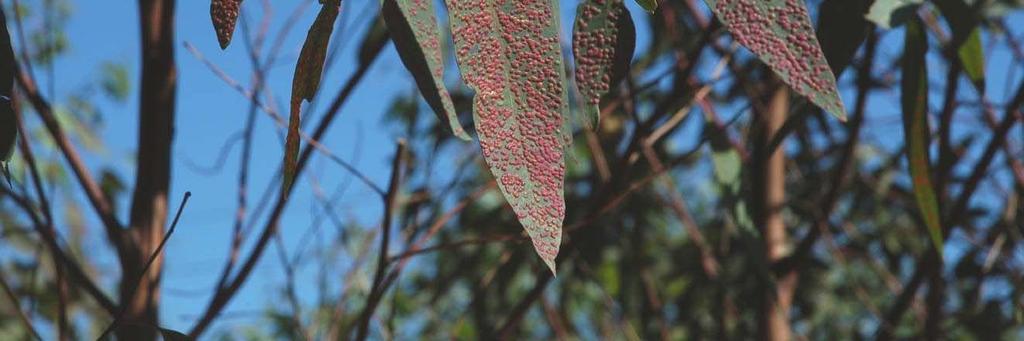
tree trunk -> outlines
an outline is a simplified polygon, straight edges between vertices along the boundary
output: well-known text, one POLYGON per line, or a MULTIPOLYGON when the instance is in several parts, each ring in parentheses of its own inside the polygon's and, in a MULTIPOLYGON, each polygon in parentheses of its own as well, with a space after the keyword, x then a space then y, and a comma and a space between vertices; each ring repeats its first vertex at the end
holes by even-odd
MULTIPOLYGON (((773 137, 784 123, 790 107, 788 87, 782 85, 772 92, 768 106, 762 114, 760 130, 756 137, 755 160, 758 180, 753 181, 754 187, 755 219, 763 234, 767 264, 774 264, 783 258, 788 252, 786 227, 781 213, 785 202, 785 162, 784 147, 782 143, 773 151, 767 150, 773 137)), ((792 338, 788 316, 796 283, 796 271, 791 271, 776 279, 773 285, 765 285, 760 319, 761 339, 779 341, 784 341, 792 338)))
POLYGON ((174 55, 174 0, 139 0, 139 16, 141 31, 141 77, 136 184, 134 191, 127 236, 126 255, 121 261, 123 274, 119 289, 125 310, 122 327, 118 329, 117 336, 122 340, 151 340, 156 338, 155 329, 147 326, 159 326, 158 311, 160 292, 159 288, 162 256, 157 258, 146 274, 140 273, 162 238, 167 215, 167 195, 170 181, 171 159, 171 150, 173 138, 176 90, 176 69, 174 55))

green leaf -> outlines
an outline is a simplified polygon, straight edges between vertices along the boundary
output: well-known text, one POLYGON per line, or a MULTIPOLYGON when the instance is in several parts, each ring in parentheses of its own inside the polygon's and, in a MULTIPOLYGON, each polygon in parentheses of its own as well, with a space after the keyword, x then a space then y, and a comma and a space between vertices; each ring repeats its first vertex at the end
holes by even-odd
POLYGON ((870 21, 883 28, 888 29, 894 28, 902 25, 910 19, 924 0, 875 0, 871 6, 866 17, 870 21))
POLYGON ((102 75, 101 86, 106 95, 119 102, 124 102, 131 96, 131 89, 130 72, 125 64, 110 62, 104 62, 101 66, 102 75))
POLYGON ((638 4, 647 11, 652 13, 657 9, 658 5, 658 0, 636 0, 637 5, 638 4))
POLYGON ((823 53, 834 76, 838 78, 850 63, 856 52, 865 40, 871 26, 864 16, 871 4, 871 0, 825 0, 820 4, 817 30, 817 34, 823 53))
POLYGON ((984 68, 984 51, 982 50, 980 20, 975 10, 962 0, 933 0, 936 6, 948 22, 952 32, 951 47, 957 51, 959 61, 965 72, 978 91, 983 94, 985 81, 984 68))
POLYGON ((830 69, 816 38, 810 21, 805 3, 801 0, 706 0, 712 10, 739 43, 747 47, 775 72, 782 81, 816 105, 845 121, 846 111, 837 90, 835 78, 830 69))
POLYGON ((553 273, 561 239, 561 232, 565 211, 563 192, 565 171, 564 144, 569 133, 564 125, 568 102, 559 33, 558 0, 545 0, 525 2, 517 0, 447 0, 457 59, 464 80, 475 93, 473 106, 475 125, 480 138, 483 155, 501 190, 531 238, 536 251, 553 273))
POLYGON ((705 126, 703 130, 703 133, 708 141, 712 154, 712 163, 714 170, 714 179, 722 186, 730 191, 738 191, 740 185, 742 165, 742 159, 739 153, 730 144, 726 131, 717 127, 710 118, 706 118, 705 126))
POLYGON ((242 0, 211 0, 210 13, 214 28, 221 48, 226 49, 230 43, 236 26, 240 5, 242 0))
POLYGON ((985 64, 984 53, 981 42, 981 28, 977 27, 970 33, 965 41, 958 49, 958 57, 968 77, 982 95, 985 91, 985 64))
POLYGON ((328 46, 335 22, 340 10, 340 1, 328 1, 323 3, 320 12, 309 30, 298 59, 293 78, 291 98, 289 123, 286 141, 282 195, 286 196, 294 180, 300 143, 299 133, 300 125, 300 111, 302 100, 311 101, 318 89, 328 46))
POLYGON ((631 17, 622 0, 587 0, 580 3, 577 8, 573 32, 573 51, 575 59, 575 79, 584 103, 584 109, 587 118, 586 122, 591 126, 596 126, 599 120, 600 110, 599 106, 600 98, 605 95, 626 76, 635 48, 635 27, 631 17))
POLYGON ((450 128, 454 135, 464 140, 471 140, 459 122, 457 114, 450 96, 444 84, 444 60, 440 40, 440 33, 435 16, 433 1, 419 0, 385 0, 382 9, 382 16, 387 26, 398 53, 403 63, 413 76, 422 95, 438 117, 443 122, 447 121, 450 128))
POLYGON ((908 161, 914 194, 920 212, 936 249, 941 256, 943 245, 943 239, 937 200, 930 177, 930 159, 929 155, 930 135, 928 124, 928 90, 926 58, 927 46, 927 38, 919 18, 914 18, 906 23, 905 47, 902 63, 901 98, 904 132, 908 161))

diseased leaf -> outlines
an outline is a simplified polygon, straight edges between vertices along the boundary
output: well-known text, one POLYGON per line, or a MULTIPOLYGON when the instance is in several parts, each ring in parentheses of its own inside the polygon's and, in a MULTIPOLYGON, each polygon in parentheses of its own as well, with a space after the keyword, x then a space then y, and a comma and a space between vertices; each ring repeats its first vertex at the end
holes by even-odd
POLYGON ((823 53, 834 76, 838 78, 850 63, 856 52, 865 40, 871 26, 864 16, 871 4, 871 0, 824 0, 819 7, 819 14, 817 28, 817 34, 823 53))
POLYGON ((575 77, 579 92, 583 99, 586 122, 591 126, 597 126, 600 111, 599 104, 601 97, 622 80, 628 70, 635 47, 635 28, 631 17, 622 0, 585 0, 578 5, 573 30, 573 51, 575 59, 575 77))
POLYGON ((219 44, 222 49, 226 49, 230 43, 235 29, 240 7, 242 0, 212 0, 210 7, 211 18, 215 29, 219 44))
POLYGON ((984 94, 985 90, 985 60, 981 42, 981 28, 977 27, 970 33, 965 41, 958 49, 958 57, 963 66, 965 72, 971 81, 980 93, 984 94))
POLYGON ((435 12, 432 0, 384 0, 381 15, 386 23, 397 51, 403 63, 413 76, 422 95, 438 117, 441 122, 448 122, 449 127, 455 136, 467 141, 471 138, 464 130, 459 122, 457 114, 450 96, 444 84, 444 61, 440 39, 440 33, 435 16, 435 12))
POLYGON ((927 70, 925 57, 927 50, 927 38, 919 19, 915 18, 906 22, 905 50, 902 62, 903 73, 901 83, 901 98, 904 132, 908 161, 914 194, 920 212, 937 251, 941 256, 943 241, 938 208, 938 204, 930 178, 930 159, 929 155, 930 133, 928 126, 928 93, 927 70))
POLYGON ((531 238, 536 251, 553 273, 561 239, 561 230, 565 212, 563 192, 565 169, 563 144, 568 134, 564 125, 568 102, 559 36, 558 0, 447 0, 458 62, 464 80, 475 92, 473 108, 475 124, 479 136, 483 154, 501 190, 531 238))
POLYGON ((658 0, 636 0, 637 5, 638 4, 647 11, 652 13, 657 9, 658 5, 658 0))
POLYGON ((314 96, 319 86, 327 49, 336 19, 340 9, 340 1, 327 1, 322 4, 320 12, 309 30, 298 59, 293 78, 292 91, 290 105, 290 113, 285 152, 283 188, 282 194, 286 196, 294 180, 299 148, 300 108, 303 100, 310 101, 314 96))
POLYGON ((874 0, 865 18, 882 28, 889 29, 897 27, 902 25, 910 19, 924 0, 874 0))
POLYGON ((812 28, 805 3, 801 0, 706 0, 713 11, 739 43, 747 47, 771 68, 781 79, 798 93, 808 98, 811 102, 836 116, 841 120, 845 120, 846 112, 836 87, 836 81, 825 59, 812 28))

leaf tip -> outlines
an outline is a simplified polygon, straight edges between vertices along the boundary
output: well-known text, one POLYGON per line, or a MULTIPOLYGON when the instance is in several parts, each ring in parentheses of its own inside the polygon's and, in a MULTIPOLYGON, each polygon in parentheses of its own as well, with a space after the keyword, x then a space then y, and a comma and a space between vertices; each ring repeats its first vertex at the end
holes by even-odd
POLYGON ((848 117, 844 111, 840 111, 837 115, 836 113, 835 115, 840 122, 843 123, 847 123, 848 121, 848 117))
POLYGON ((545 258, 544 262, 547 266, 551 272, 552 276, 555 277, 557 276, 556 265, 553 258, 549 259, 545 258))
POLYGON ((241 0, 211 0, 210 12, 211 17, 216 33, 219 44, 222 50, 226 49, 230 45, 235 28, 239 11, 241 0))

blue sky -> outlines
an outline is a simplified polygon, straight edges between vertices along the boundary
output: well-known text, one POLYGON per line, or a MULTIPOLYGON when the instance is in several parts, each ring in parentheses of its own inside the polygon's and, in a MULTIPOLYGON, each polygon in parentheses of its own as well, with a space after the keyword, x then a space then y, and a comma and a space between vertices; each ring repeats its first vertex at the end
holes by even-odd
MULTIPOLYGON (((179 70, 177 121, 171 203, 175 208, 183 192, 190 191, 194 194, 173 238, 167 244, 162 319, 164 327, 187 331, 205 307, 226 257, 234 211, 239 145, 233 148, 222 171, 214 175, 200 173, 185 165, 189 162, 210 166, 218 158, 222 144, 242 128, 250 103, 222 81, 181 45, 190 42, 207 58, 244 85, 250 81, 250 69, 240 29, 236 31, 234 44, 225 51, 219 50, 209 18, 209 2, 194 0, 177 2, 177 59, 179 70)), ((324 142, 340 156, 353 162, 378 185, 386 183, 395 142, 402 134, 380 123, 392 97, 410 92, 414 83, 389 45, 343 109, 324 142)), ((137 4, 123 0, 114 4, 97 5, 77 1, 67 30, 72 43, 69 53, 55 64, 57 99, 99 76, 98 66, 105 61, 128 63, 134 90, 138 90, 138 51, 137 4)), ((134 95, 126 105, 103 100, 100 105, 106 115, 102 136, 108 152, 86 156, 95 173, 100 165, 115 163, 130 186, 133 155, 136 141, 137 99, 134 95)), ((248 283, 224 311, 233 317, 222 319, 214 328, 249 323, 271 304, 279 304, 278 292, 283 274, 273 249, 267 251, 248 283)), ((303 39, 318 6, 314 1, 275 1, 270 41, 296 5, 308 8, 284 42, 281 56, 269 74, 269 84, 282 113, 288 100, 294 63, 303 39)), ((335 95, 356 65, 354 54, 377 1, 345 1, 343 7, 343 26, 357 31, 336 30, 332 44, 345 43, 343 54, 323 78, 320 99, 325 102, 335 95)), ((251 173, 250 202, 255 203, 274 175, 280 161, 282 146, 280 138, 267 116, 259 112, 251 173)), ((303 177, 282 222, 281 231, 289 251, 311 223, 314 204, 307 177, 303 177)), ((869 135, 900 137, 898 91, 872 97, 869 135)), ((339 204, 344 217, 353 217, 370 226, 378 221, 380 202, 368 188, 354 181, 339 204)), ((319 157, 312 170, 328 190, 350 180, 350 175, 319 157)), ((990 98, 1002 100, 1008 72, 990 72, 990 98)), ((627 1, 638 25, 639 50, 646 46, 649 35, 641 18, 645 16, 632 1, 627 1)), ((882 56, 887 59, 899 53, 902 42, 897 31, 887 35, 882 56)), ((260 1, 248 0, 242 6, 254 27, 260 15, 260 1)), ((562 1, 563 30, 568 32, 576 1, 562 1)), ((989 68, 1009 65, 1010 55, 991 55, 989 68)), ((100 251, 107 246, 101 235, 94 232, 88 244, 100 251)), ((102 266, 115 272, 115 261, 108 253, 102 266)), ((300 293, 314 289, 312 280, 300 282, 300 293)), ((299 278, 311 279, 313 269, 303 269, 299 278)), ((852 93, 843 93, 847 107, 852 106, 852 93)), ((311 112, 318 117, 326 103, 321 103, 311 112)), ((678 143, 689 146, 696 140, 683 137, 678 143)), ((1010 22, 1022 22, 1020 13, 1011 17, 1010 22)), ((943 68, 937 65, 931 71, 936 77, 943 68)), ((696 128, 697 124, 687 124, 686 132, 696 128)), ((850 82, 849 72, 841 81, 850 82)), ((709 70, 699 74, 707 79, 709 70)), ((722 113, 728 118, 738 113, 722 113)))
MULTIPOLYGON (((185 190, 193 194, 176 232, 167 244, 161 324, 175 330, 188 330, 205 307, 226 257, 235 209, 235 192, 240 144, 234 145, 221 172, 212 175, 195 171, 186 164, 213 165, 220 155, 222 146, 243 127, 250 103, 225 83, 182 46, 186 41, 238 82, 249 84, 251 72, 240 23, 233 44, 225 51, 219 50, 209 18, 207 1, 177 1, 177 60, 179 71, 177 122, 171 202, 175 208, 185 190)), ((390 159, 401 133, 380 123, 393 97, 408 93, 415 85, 389 44, 344 108, 323 142, 338 155, 352 162, 382 188, 388 179, 390 159)), ((138 86, 138 52, 137 7, 133 2, 117 6, 88 6, 77 2, 67 30, 72 45, 68 54, 60 59, 55 67, 57 99, 99 76, 98 67, 104 61, 124 62, 132 72, 133 88, 138 86)), ((271 304, 278 304, 283 273, 274 250, 267 250, 249 281, 224 311, 229 317, 220 320, 212 329, 250 323, 271 304)), ((108 151, 87 157, 94 170, 105 164, 115 163, 126 181, 131 181, 137 126, 137 95, 124 105, 101 100, 101 109, 106 115, 102 136, 108 151)), ((319 100, 328 103, 357 65, 355 57, 363 32, 375 12, 376 1, 345 1, 332 44, 343 44, 343 54, 322 79, 319 100)), ((295 28, 287 36, 281 54, 267 78, 280 111, 285 113, 294 65, 307 29, 319 6, 308 0, 306 4, 275 2, 268 46, 294 9, 306 8, 295 28)), ((268 116, 259 112, 251 173, 250 204, 254 206, 281 162, 282 141, 268 116)), ((291 205, 283 217, 281 231, 289 252, 313 221, 314 203, 307 176, 300 180, 291 205)), ((342 217, 352 217, 370 227, 377 223, 381 210, 380 202, 368 187, 353 181, 339 203, 342 217)), ((351 175, 318 157, 312 169, 325 189, 350 181, 351 175)), ((299 291, 304 300, 312 299, 314 269, 300 269, 299 291)), ((242 8, 254 28, 262 15, 259 1, 246 1, 242 8)), ((562 4, 564 30, 569 31, 575 5, 562 4)), ((88 244, 100 250, 108 246, 100 234, 93 234, 88 244)), ((108 253, 102 266, 116 273, 115 259, 108 253)), ((312 112, 318 118, 327 103, 315 103, 312 112)), ((448 72, 451 80, 457 80, 457 72, 448 72)), ((640 44, 644 44, 647 34, 641 34, 640 44)), ((339 269, 336 278, 340 279, 344 269, 339 269)), ((476 149, 476 143, 465 146, 476 149)))

